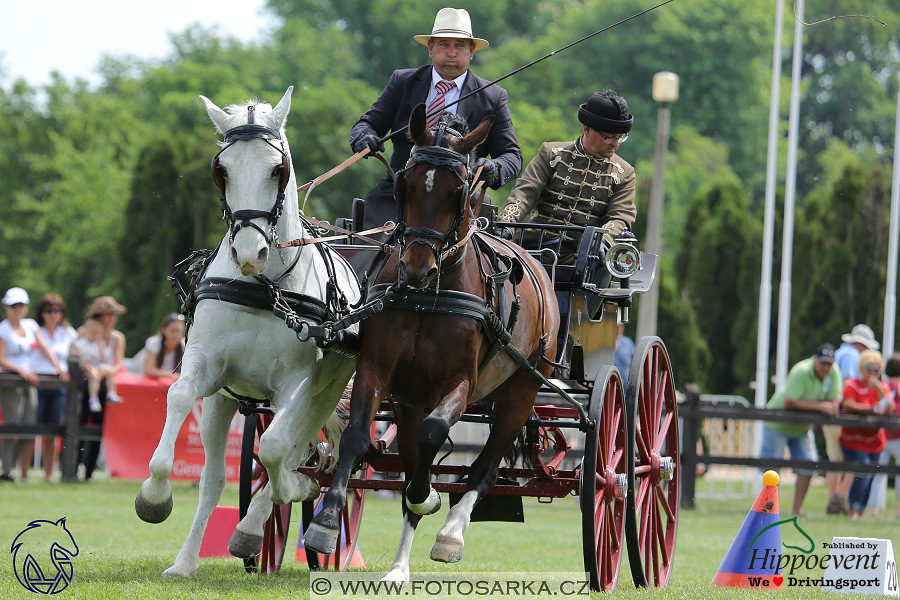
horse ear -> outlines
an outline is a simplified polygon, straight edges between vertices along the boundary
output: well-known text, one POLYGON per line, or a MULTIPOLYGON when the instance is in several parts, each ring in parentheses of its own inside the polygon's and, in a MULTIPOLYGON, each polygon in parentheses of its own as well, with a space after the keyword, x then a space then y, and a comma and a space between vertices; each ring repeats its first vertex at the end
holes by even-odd
POLYGON ((277 105, 273 110, 273 114, 275 118, 278 131, 279 130, 283 129, 286 123, 288 113, 290 112, 292 91, 294 86, 290 86, 286 91, 284 95, 277 105))
POLYGON ((456 144, 458 152, 462 154, 468 154, 477 146, 484 142, 494 121, 495 117, 492 115, 485 118, 476 129, 464 137, 456 144))
POLYGON ((416 106, 411 113, 409 124, 409 135, 411 140, 416 144, 420 146, 427 145, 429 131, 427 127, 426 114, 426 105, 423 103, 416 106))
POLYGON ((218 131, 223 134, 226 130, 226 123, 229 116, 226 112, 219 108, 214 103, 201 94, 200 97, 204 102, 209 116, 216 126, 218 131))

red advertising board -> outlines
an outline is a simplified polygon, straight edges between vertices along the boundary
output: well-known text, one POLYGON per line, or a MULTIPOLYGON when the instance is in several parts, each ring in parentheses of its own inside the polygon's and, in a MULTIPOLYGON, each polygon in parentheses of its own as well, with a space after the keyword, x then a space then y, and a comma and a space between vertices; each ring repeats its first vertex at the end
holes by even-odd
MULTIPOLYGON (((110 475, 117 478, 143 480, 149 477, 149 462, 159 442, 166 421, 167 391, 173 381, 167 378, 157 379, 121 372, 116 377, 118 393, 124 400, 123 404, 107 405, 104 424, 103 439, 107 466, 110 475)), ((204 400, 197 399, 179 431, 175 446, 175 458, 171 479, 199 480, 204 461, 204 453, 200 438, 200 419, 204 400)), ((231 422, 226 453, 226 473, 228 481, 238 481, 238 474, 244 417, 237 412, 231 422)))

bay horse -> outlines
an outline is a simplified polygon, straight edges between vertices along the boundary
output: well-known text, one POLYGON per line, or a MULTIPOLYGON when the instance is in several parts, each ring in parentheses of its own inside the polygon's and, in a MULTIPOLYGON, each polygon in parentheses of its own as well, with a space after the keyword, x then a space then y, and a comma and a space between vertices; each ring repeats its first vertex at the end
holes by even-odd
POLYGON ((319 430, 328 422, 328 432, 340 431, 334 409, 353 372, 355 361, 335 352, 324 352, 313 342, 299 342, 294 332, 273 314, 271 295, 275 292, 301 316, 317 325, 360 299, 359 283, 349 264, 322 244, 277 250, 278 239, 293 240, 312 236, 301 218, 285 125, 291 104, 292 86, 275 107, 256 101, 221 109, 201 95, 208 114, 225 141, 211 164, 229 231, 207 261, 202 278, 190 297, 196 302, 179 378, 168 391, 166 424, 149 465, 151 476, 144 481, 135 502, 138 517, 153 524, 165 520, 172 510, 172 488, 168 479, 173 469, 176 435, 197 398, 204 398, 200 429, 206 459, 200 478, 200 502, 186 542, 165 576, 192 576, 198 568, 201 540, 213 508, 217 505, 226 481, 226 449, 229 427, 240 401, 269 400, 275 416, 259 441, 259 458, 268 473, 268 484, 255 496, 229 543, 229 551, 240 558, 251 558, 261 551, 264 524, 275 505, 317 498, 321 491, 316 481, 295 471, 308 457, 319 430))
POLYGON ((327 554, 334 553, 340 513, 345 504, 348 480, 370 442, 370 425, 383 400, 392 395, 396 410, 398 450, 405 473, 402 532, 396 556, 385 580, 409 582, 409 554, 416 526, 422 517, 440 509, 441 495, 430 486, 430 466, 450 431, 469 405, 491 394, 497 416, 483 450, 473 463, 462 499, 451 510, 431 552, 432 560, 452 563, 462 559, 463 537, 474 505, 488 494, 496 482, 500 463, 527 422, 542 383, 532 371, 549 376, 553 367, 540 356, 554 357, 559 315, 554 290, 543 266, 517 245, 485 236, 489 249, 478 250, 472 238, 476 225, 469 201, 469 188, 475 185, 468 170, 469 154, 485 139, 494 119, 490 117, 464 137, 442 122, 436 133, 426 127, 424 103, 413 110, 408 131, 416 146, 406 167, 395 176, 395 196, 399 204, 400 256, 392 255, 376 280, 374 290, 395 283, 385 294, 385 308, 362 322, 362 343, 350 404, 349 422, 340 442, 341 459, 320 510, 303 537, 305 546, 327 554), (507 265, 521 265, 520 277, 494 278, 483 276, 491 249, 505 258, 507 265), (501 330, 517 322, 500 351, 488 331, 499 322, 501 330), (450 313, 428 312, 424 305, 448 305, 450 313), (480 308, 487 313, 482 320, 472 317, 480 308))

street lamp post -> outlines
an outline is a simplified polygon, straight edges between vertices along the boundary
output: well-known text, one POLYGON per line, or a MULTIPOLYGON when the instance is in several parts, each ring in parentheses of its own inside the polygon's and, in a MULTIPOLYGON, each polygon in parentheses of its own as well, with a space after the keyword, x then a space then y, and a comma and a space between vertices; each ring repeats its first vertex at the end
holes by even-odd
MULTIPOLYGON (((652 98, 659 103, 656 142, 654 160, 654 174, 651 187, 647 229, 644 241, 644 250, 649 253, 659 255, 661 248, 661 226, 663 211, 665 160, 668 143, 670 123, 669 103, 677 101, 679 92, 679 76, 670 72, 658 72, 653 77, 652 98)), ((650 335, 656 335, 660 281, 657 277, 657 283, 643 295, 640 302, 637 329, 638 339, 650 335)))

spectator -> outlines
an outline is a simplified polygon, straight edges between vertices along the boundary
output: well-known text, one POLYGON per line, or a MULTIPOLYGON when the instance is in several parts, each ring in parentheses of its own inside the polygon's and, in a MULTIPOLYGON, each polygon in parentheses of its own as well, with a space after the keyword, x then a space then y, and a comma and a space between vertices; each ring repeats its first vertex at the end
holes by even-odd
POLYGON ((179 368, 185 345, 184 337, 186 324, 184 315, 172 313, 164 317, 158 334, 148 338, 145 344, 144 375, 151 377, 170 377, 176 380, 179 376, 179 368))
MULTIPOLYGON (((97 319, 103 326, 103 333, 102 340, 105 346, 104 362, 108 364, 115 374, 121 369, 125 351, 125 336, 114 328, 119 315, 126 313, 126 308, 118 303, 112 296, 103 296, 96 299, 86 313, 86 319, 97 319)), ((81 448, 81 461, 85 467, 85 480, 90 480, 95 469, 100 450, 100 442, 94 441, 84 441, 81 448)), ((103 394, 105 383, 101 385, 99 397, 101 408, 100 412, 91 412, 89 406, 84 406, 82 412, 82 424, 102 425, 104 420, 106 400, 106 394, 103 394)), ((88 404, 88 399, 85 395, 85 404, 88 404)))
MULTIPOLYGON (((840 398, 841 388, 841 377, 838 369, 834 368, 834 347, 830 344, 821 344, 812 357, 798 362, 790 371, 783 387, 776 392, 767 404, 767 408, 817 412, 834 417, 838 414, 838 407, 834 401, 840 398)), ((783 458, 785 445, 789 449, 791 460, 819 461, 810 424, 787 422, 764 422, 760 458, 783 458)), ((794 469, 797 476, 793 506, 793 515, 802 515, 802 504, 809 487, 813 470, 794 469)))
MULTIPOLYGON (((859 378, 859 372, 858 363, 861 352, 867 349, 878 350, 879 344, 875 339, 874 333, 871 328, 864 324, 858 324, 852 328, 850 333, 841 335, 842 343, 835 353, 835 360, 843 378, 844 385, 849 380, 859 378)), ((839 493, 839 489, 848 490, 853 480, 853 474, 836 472, 828 472, 825 477, 830 500, 826 510, 826 514, 847 514, 846 494, 839 493)), ((843 453, 838 440, 840 433, 840 425, 823 425, 822 429, 826 444, 826 449, 829 461, 834 462, 843 462, 843 453)))
POLYGON ((626 383, 629 376, 631 364, 636 349, 634 341, 629 337, 624 335, 624 325, 620 320, 617 327, 616 351, 615 349, 614 363, 623 379, 626 383))
POLYGON ((106 383, 106 401, 113 404, 122 402, 121 397, 116 393, 115 376, 116 371, 110 363, 111 354, 106 352, 105 327, 98 319, 93 317, 86 319, 85 323, 78 329, 78 336, 72 345, 72 353, 81 363, 88 386, 89 412, 100 413, 103 409, 98 397, 102 381, 106 383))
MULTIPOLYGON (((68 381, 68 373, 63 370, 41 334, 37 322, 26 317, 28 309, 29 299, 27 292, 18 286, 8 289, 2 300, 7 317, 0 324, 0 368, 20 374, 28 386, 4 389, 0 398, 0 406, 5 424, 12 425, 34 424, 36 415, 37 396, 34 386, 38 384, 39 377, 31 368, 36 355, 41 354, 48 359, 61 380, 68 381)), ((13 481, 11 470, 19 460, 20 482, 28 481, 28 464, 31 454, 25 451, 33 436, 4 436, 0 448, 0 461, 2 465, 1 481, 13 481)))
MULTIPOLYGON (((77 332, 67 321, 67 310, 64 300, 57 294, 45 294, 38 303, 36 309, 36 321, 40 327, 39 331, 44 337, 62 369, 68 372, 68 359, 71 344, 77 336, 77 332)), ((63 424, 67 397, 67 390, 63 388, 52 389, 48 388, 37 388, 37 423, 58 425, 63 424)), ((42 436, 42 459, 46 481, 51 482, 58 454, 56 440, 53 436, 42 436)), ((49 375, 54 373, 54 365, 42 355, 38 355, 32 363, 33 370, 40 375, 49 375)))
MULTIPOLYGON (((842 406, 844 412, 867 415, 878 414, 892 414, 896 408, 888 385, 878 380, 882 365, 882 356, 877 350, 866 350, 861 353, 858 365, 860 375, 858 379, 848 379, 844 386, 842 406)), ((867 463, 874 463, 879 460, 879 456, 885 445, 885 434, 883 429, 842 426, 839 439, 845 461, 867 463)), ((856 476, 851 479, 849 489, 845 488, 847 477, 842 483, 839 492, 843 496, 849 493, 847 497, 850 517, 855 520, 863 513, 869 496, 872 480, 871 476, 856 476)))
MULTIPOLYGON (((873 480, 868 504, 871 516, 876 518, 884 509, 887 484, 887 474, 877 474, 873 480)), ((894 429, 885 429, 885 448, 879 458, 879 464, 887 465, 892 455, 896 464, 900 466, 900 430, 894 429)), ((896 407, 898 399, 898 387, 900 387, 900 354, 895 354, 886 361, 884 372, 887 378, 887 383, 896 407)), ((900 500, 900 475, 895 480, 895 490, 898 500, 900 500)), ((900 503, 899 501, 896 515, 900 518, 900 503)))

